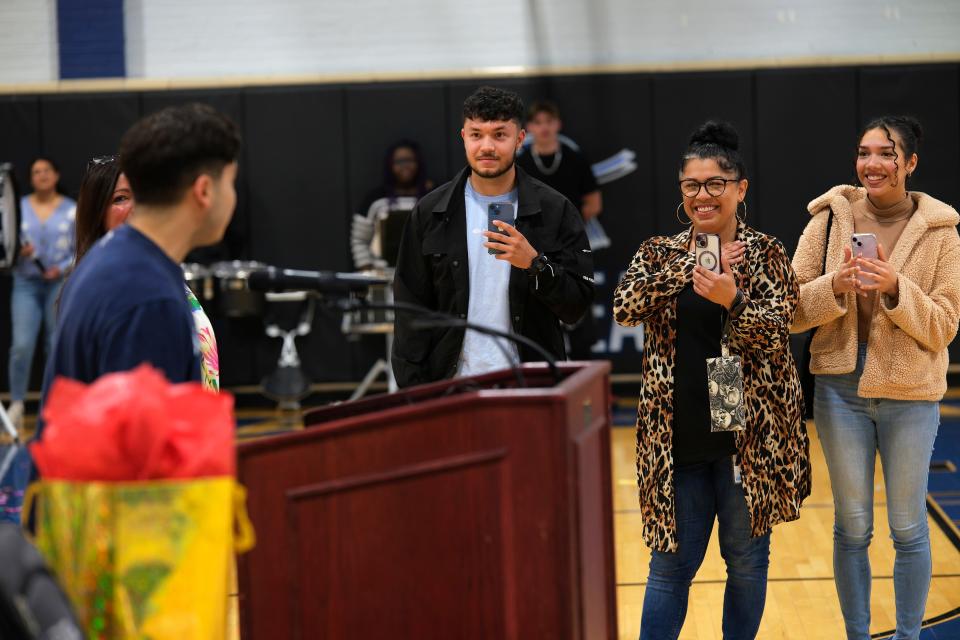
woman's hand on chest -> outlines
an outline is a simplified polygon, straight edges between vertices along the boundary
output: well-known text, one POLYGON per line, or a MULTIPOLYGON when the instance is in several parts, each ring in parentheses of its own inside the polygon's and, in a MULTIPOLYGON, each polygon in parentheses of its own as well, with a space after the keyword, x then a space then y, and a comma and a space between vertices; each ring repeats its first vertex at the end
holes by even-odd
POLYGON ((705 298, 728 309, 729 309, 735 300, 738 288, 733 266, 743 262, 746 250, 746 244, 741 241, 732 241, 724 244, 721 248, 721 265, 722 273, 718 274, 699 266, 695 267, 693 277, 693 287, 695 292, 705 298))

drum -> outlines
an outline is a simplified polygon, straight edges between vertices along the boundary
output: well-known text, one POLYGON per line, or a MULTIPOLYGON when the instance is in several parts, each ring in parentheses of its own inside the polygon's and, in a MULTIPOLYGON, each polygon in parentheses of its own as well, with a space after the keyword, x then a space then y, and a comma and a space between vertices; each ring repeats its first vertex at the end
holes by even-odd
POLYGON ((249 277, 251 273, 265 269, 267 265, 254 261, 232 261, 214 263, 211 267, 212 275, 216 282, 215 293, 220 310, 229 317, 262 316, 265 300, 263 292, 253 291, 249 288, 249 277))
POLYGON ((389 268, 395 267, 397 262, 403 229, 412 211, 413 207, 405 209, 399 209, 393 208, 379 217, 376 222, 374 236, 371 246, 373 253, 381 258, 389 268))
POLYGON ((214 296, 212 271, 204 265, 197 263, 185 263, 181 265, 184 275, 184 280, 199 301, 211 301, 214 296))
POLYGON ((9 269, 15 265, 20 227, 19 202, 12 165, 8 163, 1 163, 0 168, 0 269, 9 269))
MULTIPOLYGON (((384 334, 393 332, 394 315, 393 311, 377 308, 356 310, 350 313, 344 327, 345 332, 356 334, 384 334)), ((370 285, 367 293, 363 299, 372 305, 388 305, 393 303, 393 297, 392 282, 394 274, 394 269, 357 271, 358 274, 384 279, 387 283, 370 285)))

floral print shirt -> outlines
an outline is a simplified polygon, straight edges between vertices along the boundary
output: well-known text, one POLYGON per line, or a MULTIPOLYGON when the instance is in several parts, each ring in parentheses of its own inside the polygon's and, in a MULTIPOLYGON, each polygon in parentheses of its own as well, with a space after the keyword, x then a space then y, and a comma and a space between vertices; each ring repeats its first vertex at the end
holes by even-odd
POLYGON ((195 295, 189 288, 185 287, 187 296, 195 323, 200 352, 201 380, 204 387, 213 391, 219 391, 219 358, 216 340, 212 325, 195 295))

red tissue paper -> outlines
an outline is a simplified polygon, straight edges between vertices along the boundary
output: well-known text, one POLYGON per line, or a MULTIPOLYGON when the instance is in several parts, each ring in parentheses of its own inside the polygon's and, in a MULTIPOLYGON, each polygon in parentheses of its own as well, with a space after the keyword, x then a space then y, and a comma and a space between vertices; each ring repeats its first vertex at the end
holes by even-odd
POLYGON ((31 445, 32 455, 43 478, 76 481, 129 481, 235 475, 233 395, 208 391, 198 383, 170 384, 159 370, 145 364, 130 371, 105 375, 89 385, 64 378, 56 378, 46 401, 43 416, 46 423, 41 440, 31 445))

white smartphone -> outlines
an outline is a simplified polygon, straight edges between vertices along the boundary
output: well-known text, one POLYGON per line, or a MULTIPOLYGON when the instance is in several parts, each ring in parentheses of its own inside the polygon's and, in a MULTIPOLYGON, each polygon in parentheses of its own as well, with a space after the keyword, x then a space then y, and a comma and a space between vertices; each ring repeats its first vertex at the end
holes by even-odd
MULTIPOLYGON (((853 257, 861 257, 870 259, 874 259, 878 258, 877 239, 874 233, 854 233, 851 239, 851 249, 853 257)), ((861 285, 868 284, 874 284, 874 279, 858 273, 858 280, 861 285)))
POLYGON ((695 254, 696 264, 706 269, 717 273, 721 273, 721 263, 720 258, 721 254, 719 234, 697 233, 695 239, 695 254))

